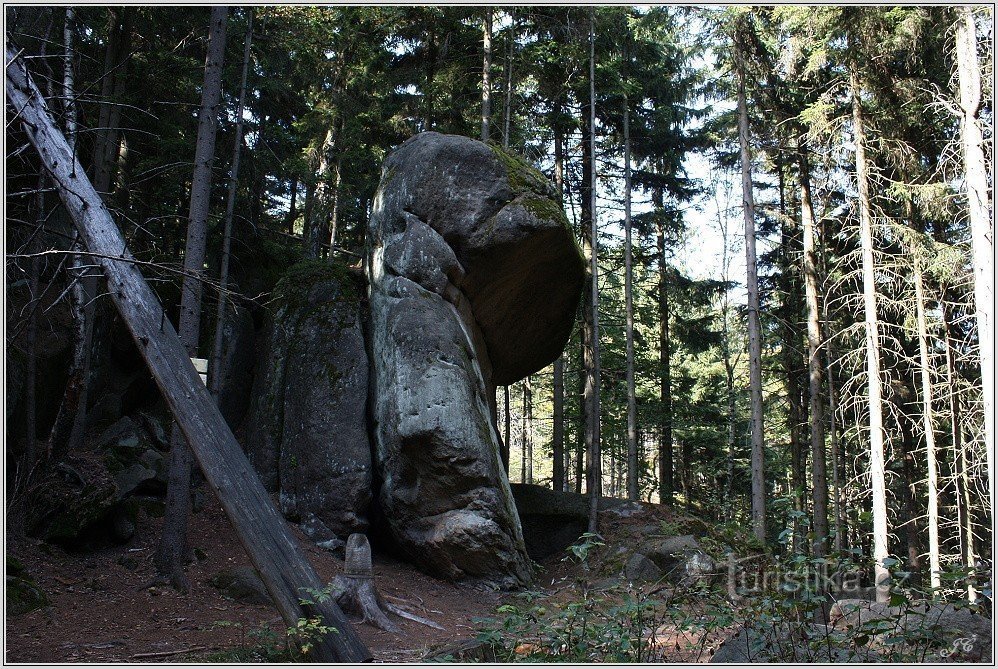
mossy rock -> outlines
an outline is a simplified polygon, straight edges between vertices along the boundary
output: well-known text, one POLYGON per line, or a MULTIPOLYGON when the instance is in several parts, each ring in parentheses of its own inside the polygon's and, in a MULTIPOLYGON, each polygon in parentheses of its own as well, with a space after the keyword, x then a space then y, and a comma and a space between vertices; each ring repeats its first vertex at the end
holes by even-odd
POLYGON ((522 157, 514 154, 504 149, 499 145, 490 141, 488 145, 496 157, 506 170, 510 187, 514 193, 535 193, 547 199, 554 199, 557 195, 551 182, 538 170, 531 165, 522 157))
MULTIPOLYGON (((49 605, 50 601, 44 591, 34 582, 24 576, 17 576, 8 574, 6 578, 6 612, 8 616, 22 615, 29 612, 49 605)), ((8 558, 8 567, 11 562, 8 558)))
POLYGON ((300 310, 292 307, 299 306, 308 299, 310 289, 318 283, 329 281, 337 283, 341 289, 340 298, 346 301, 354 301, 360 299, 363 280, 342 263, 337 261, 305 260, 289 267, 275 286, 274 295, 276 303, 284 307, 286 312, 296 312, 300 310))

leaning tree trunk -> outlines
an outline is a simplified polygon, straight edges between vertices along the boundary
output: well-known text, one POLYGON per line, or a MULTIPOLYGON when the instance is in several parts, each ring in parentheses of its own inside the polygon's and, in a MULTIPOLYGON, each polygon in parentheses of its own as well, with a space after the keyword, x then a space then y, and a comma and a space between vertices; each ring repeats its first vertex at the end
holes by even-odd
POLYGON ((243 133, 243 113, 252 40, 253 18, 251 6, 247 10, 247 22, 239 96, 236 111, 235 135, 228 188, 223 238, 220 272, 220 282, 210 375, 211 390, 217 401, 220 401, 222 356, 223 349, 225 313, 228 302, 228 289, 231 242, 243 133))
POLYGON ((979 349, 984 411, 985 441, 989 491, 989 499, 994 497, 993 475, 994 427, 994 347, 994 251, 993 226, 986 161, 983 149, 983 136, 979 119, 982 103, 980 66, 978 61, 976 29, 970 5, 957 7, 956 44, 961 113, 961 130, 966 184, 971 227, 975 283, 975 301, 977 313, 979 349))
POLYGON ((888 558, 888 534, 885 471, 882 384, 880 369, 879 328, 876 307, 876 294, 872 223, 870 208, 869 181, 865 150, 864 124, 861 107, 858 75, 854 65, 850 75, 860 218, 860 235, 862 259, 863 297, 865 320, 870 435, 869 440, 869 465, 871 478, 876 597, 878 602, 889 601, 889 573, 884 561, 888 558))
MULTIPOLYGON (((203 271, 207 233, 207 221, 210 204, 211 172, 214 155, 217 120, 221 97, 222 62, 224 57, 227 17, 227 6, 212 7, 208 46, 192 182, 180 308, 179 335, 190 357, 197 357, 200 332, 201 298, 202 288, 200 277, 203 271)), ((183 567, 188 554, 188 527, 191 510, 191 454, 184 440, 182 431, 175 423, 172 429, 166 507, 161 537, 155 556, 156 569, 178 589, 186 591, 189 586, 183 567)))
POLYGON ((766 542, 764 446, 761 359, 761 336, 756 251, 755 210, 752 186, 748 118, 746 98, 744 64, 740 57, 737 62, 738 90, 738 118, 745 234, 748 303, 747 316, 748 321, 752 443, 751 454, 752 514, 753 531, 759 541, 766 542))
POLYGON ((138 270, 121 233, 60 132, 55 127, 47 107, 17 52, 7 41, 5 86, 9 104, 14 108, 30 142, 35 147, 85 245, 103 269, 111 296, 173 415, 215 491, 240 540, 286 623, 293 627, 302 618, 318 617, 337 629, 316 641, 315 659, 328 662, 361 662, 372 658, 339 609, 327 601, 305 606, 300 601, 302 591, 322 589, 322 584, 274 506, 194 368, 184 347, 159 301, 138 270))

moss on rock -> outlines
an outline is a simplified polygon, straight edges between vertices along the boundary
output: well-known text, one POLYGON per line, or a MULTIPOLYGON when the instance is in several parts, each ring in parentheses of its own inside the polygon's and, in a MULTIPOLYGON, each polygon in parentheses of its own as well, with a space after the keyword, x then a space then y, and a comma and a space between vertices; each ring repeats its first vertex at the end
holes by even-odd
POLYGON ((551 199, 556 196, 553 186, 546 177, 523 158, 505 150, 497 144, 490 141, 488 145, 498 160, 505 168, 510 186, 515 194, 531 192, 551 199))

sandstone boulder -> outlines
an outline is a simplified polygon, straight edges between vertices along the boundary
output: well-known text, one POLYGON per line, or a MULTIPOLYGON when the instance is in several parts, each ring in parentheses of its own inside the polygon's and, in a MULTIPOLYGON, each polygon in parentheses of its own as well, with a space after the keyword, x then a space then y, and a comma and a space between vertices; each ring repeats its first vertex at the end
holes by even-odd
POLYGON ((381 503, 397 541, 410 556, 428 570, 450 578, 481 578, 513 585, 526 582, 531 575, 521 529, 500 457, 499 442, 490 411, 495 385, 509 383, 538 370, 558 356, 569 334, 581 291, 584 263, 549 182, 526 164, 489 145, 469 139, 429 132, 410 139, 387 158, 369 224, 368 241, 376 459, 382 476, 381 503))
POLYGON ((368 364, 364 340, 360 277, 350 274, 345 268, 328 263, 311 262, 292 267, 278 285, 276 299, 278 306, 256 378, 246 432, 247 454, 267 487, 279 492, 280 507, 287 518, 315 525, 316 520, 335 535, 344 536, 367 529, 372 483, 371 448, 367 424, 368 364))

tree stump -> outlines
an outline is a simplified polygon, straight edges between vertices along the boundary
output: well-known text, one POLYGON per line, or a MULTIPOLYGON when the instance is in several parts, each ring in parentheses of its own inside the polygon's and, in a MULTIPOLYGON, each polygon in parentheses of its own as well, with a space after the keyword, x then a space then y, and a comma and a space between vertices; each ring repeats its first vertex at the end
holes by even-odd
POLYGON ((397 632, 398 628, 388 617, 387 612, 438 629, 443 629, 440 625, 409 612, 386 601, 375 588, 370 544, 365 534, 355 533, 348 537, 345 552, 345 566, 344 573, 336 576, 331 585, 332 595, 340 607, 346 612, 361 617, 361 623, 367 623, 386 631, 397 632))

